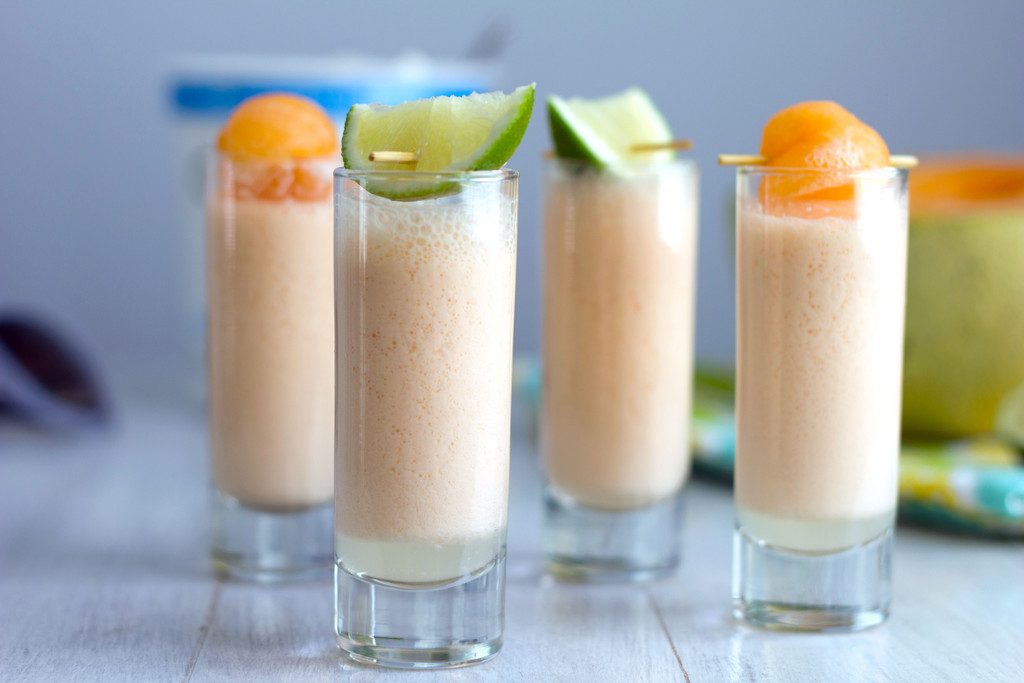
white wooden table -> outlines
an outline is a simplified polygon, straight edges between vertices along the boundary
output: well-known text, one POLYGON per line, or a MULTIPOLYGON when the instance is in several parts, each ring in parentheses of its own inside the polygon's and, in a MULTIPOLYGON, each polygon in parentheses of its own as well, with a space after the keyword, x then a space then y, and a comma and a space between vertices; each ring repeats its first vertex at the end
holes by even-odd
POLYGON ((435 674, 385 672, 346 663, 333 646, 331 582, 269 586, 218 581, 210 573, 206 558, 206 489, 205 432, 199 414, 140 401, 125 406, 115 431, 72 441, 0 423, 0 681, 99 680, 128 681, 272 681, 409 679, 548 681, 897 680, 1024 681, 1024 544, 988 541, 901 528, 897 540, 894 617, 879 629, 856 635, 796 635, 754 631, 736 624, 728 614, 732 504, 729 489, 699 482, 689 485, 685 566, 678 577, 646 586, 585 586, 558 584, 541 575, 538 542, 540 511, 538 479, 532 454, 521 448, 513 456, 506 639, 503 653, 485 665, 435 674))

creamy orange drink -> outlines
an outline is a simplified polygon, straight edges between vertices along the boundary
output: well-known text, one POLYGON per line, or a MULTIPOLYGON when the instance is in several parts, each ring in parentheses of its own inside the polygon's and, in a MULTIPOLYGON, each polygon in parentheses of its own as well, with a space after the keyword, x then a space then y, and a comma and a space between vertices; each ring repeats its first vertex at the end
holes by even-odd
POLYGON ((907 240, 906 173, 890 166, 888 147, 879 135, 836 103, 810 101, 779 112, 765 127, 761 153, 763 164, 739 169, 737 201, 737 437, 735 478, 738 527, 738 614, 749 621, 793 628, 859 628, 881 622, 888 610, 888 556, 896 508, 907 240), (875 572, 846 567, 874 561, 875 572))
POLYGON ((749 206, 737 215, 738 241, 743 241, 737 264, 741 347, 737 367, 743 378, 738 394, 738 421, 736 493, 739 525, 754 537, 780 547, 811 552, 838 551, 878 537, 892 525, 896 508, 900 391, 906 250, 905 210, 895 202, 859 207, 857 218, 827 217, 809 219, 771 215, 749 206))
POLYGON ((339 387, 339 450, 352 456, 340 459, 337 474, 337 553, 347 571, 393 582, 432 583, 461 577, 492 563, 504 545, 508 479, 517 196, 502 186, 503 177, 497 171, 489 182, 464 187, 457 198, 402 203, 372 195, 355 182, 343 183, 338 194, 338 221, 361 229, 340 231, 337 239, 339 387))
POLYGON ((545 469, 552 487, 587 506, 607 510, 629 510, 644 507, 677 494, 689 472, 689 421, 693 349, 694 290, 697 220, 695 170, 690 164, 649 162, 625 168, 621 174, 595 172, 563 162, 549 170, 545 214, 545 310, 544 327, 545 377, 542 422, 542 447, 545 469))
POLYGON ((633 89, 601 101, 549 99, 553 138, 560 158, 548 163, 545 189, 544 270, 544 374, 541 419, 541 452, 549 486, 545 543, 549 569, 562 578, 593 580, 641 578, 671 570, 678 560, 678 495, 688 476, 697 224, 697 172, 694 163, 674 158, 668 127, 643 91, 633 89))
POLYGON ((518 146, 533 110, 533 85, 513 91, 411 101, 396 106, 356 105, 349 111, 342 143, 345 167, 335 173, 336 401, 335 627, 341 649, 353 660, 399 668, 434 668, 481 662, 498 654, 503 638, 505 549, 509 474, 512 354, 519 174, 501 168, 518 146))
POLYGON ((211 166, 208 208, 209 366, 209 409, 213 478, 217 490, 214 553, 220 564, 231 571, 261 575, 286 575, 330 562, 329 510, 333 491, 333 436, 333 210, 330 179, 337 155, 337 134, 328 116, 314 103, 293 95, 275 94, 248 99, 233 114, 220 134, 216 156, 211 166))

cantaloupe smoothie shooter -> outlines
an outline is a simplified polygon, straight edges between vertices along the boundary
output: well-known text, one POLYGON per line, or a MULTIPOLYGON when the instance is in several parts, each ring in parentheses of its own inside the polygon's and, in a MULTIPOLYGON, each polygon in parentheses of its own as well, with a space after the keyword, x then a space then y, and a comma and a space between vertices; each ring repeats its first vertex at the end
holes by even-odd
POLYGON ((884 621, 889 609, 890 551, 896 506, 907 235, 906 171, 891 167, 888 147, 875 131, 834 102, 807 102, 779 111, 764 128, 760 165, 740 167, 737 182, 737 437, 735 482, 738 524, 734 597, 737 616, 755 624, 808 630, 864 628, 884 621))
POLYGON ((550 98, 549 111, 557 158, 549 161, 545 181, 544 272, 544 378, 541 419, 541 447, 548 486, 545 523, 545 549, 548 569, 561 578, 584 580, 641 579, 673 570, 679 559, 680 491, 688 476, 697 219, 697 172, 694 163, 678 158, 671 149, 672 135, 661 115, 643 91, 632 89, 602 100, 550 98))
POLYGON ((512 92, 414 101, 393 107, 355 105, 348 115, 342 147, 346 167, 336 173, 335 265, 337 342, 336 541, 336 630, 341 648, 353 659, 404 669, 454 666, 487 660, 500 650, 503 638, 505 545, 510 441, 512 347, 519 174, 500 168, 515 150, 528 124, 533 102, 533 85, 512 92))
POLYGON ((333 485, 333 306, 331 173, 338 162, 338 138, 330 118, 313 102, 293 95, 273 94, 250 98, 236 109, 221 132, 209 173, 208 225, 209 351, 209 416, 214 487, 213 557, 220 568, 237 575, 266 579, 324 572, 330 569, 331 546, 330 522, 333 485))

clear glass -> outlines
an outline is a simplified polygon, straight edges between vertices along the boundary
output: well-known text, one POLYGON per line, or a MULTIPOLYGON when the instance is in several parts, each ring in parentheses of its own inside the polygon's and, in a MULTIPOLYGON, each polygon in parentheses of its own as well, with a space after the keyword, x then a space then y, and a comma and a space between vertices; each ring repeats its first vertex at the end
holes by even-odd
POLYGON ((906 173, 892 168, 852 172, 773 169, 743 167, 737 175, 737 445, 735 474, 737 514, 734 565, 734 611, 737 617, 758 626, 800 630, 855 630, 883 622, 889 611, 892 532, 896 507, 907 239, 906 173))
POLYGON ((686 160, 623 164, 603 170, 555 159, 547 164, 545 183, 544 276, 544 372, 541 419, 541 448, 548 485, 545 521, 545 554, 549 571, 559 578, 587 581, 637 580, 670 573, 680 562, 681 491, 688 477, 698 202, 696 164, 686 160))
POLYGON ((209 432, 214 486, 212 505, 212 554, 216 567, 232 576, 265 580, 327 575, 332 554, 334 338, 333 321, 333 214, 331 190, 332 161, 240 163, 214 153, 208 175, 207 222, 209 432))
POLYGON ((337 351, 336 532, 336 629, 341 648, 354 660, 404 668, 450 667, 485 661, 500 651, 503 630, 505 553, 510 437, 512 345, 519 175, 511 171, 433 174, 386 171, 368 173, 337 170, 335 177, 336 232, 335 243, 337 351), (396 202, 366 190, 419 195, 430 188, 444 195, 396 202))

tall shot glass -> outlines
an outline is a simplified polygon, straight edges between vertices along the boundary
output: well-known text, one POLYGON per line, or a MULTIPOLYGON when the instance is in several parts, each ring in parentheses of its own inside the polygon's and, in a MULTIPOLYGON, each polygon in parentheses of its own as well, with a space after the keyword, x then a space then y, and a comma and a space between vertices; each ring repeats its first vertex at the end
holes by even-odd
POLYGON ((681 491, 690 470, 689 430, 692 383, 694 301, 697 236, 697 168, 690 160, 626 162, 606 170, 564 160, 549 161, 545 178, 544 297, 544 370, 541 419, 541 447, 547 483, 544 538, 547 567, 558 578, 586 581, 639 580, 669 573, 679 564, 682 508, 681 491))
POLYGON ((896 507, 907 237, 906 172, 892 168, 846 171, 739 167, 737 177, 737 427, 736 482, 737 528, 735 533, 733 605, 737 617, 755 625, 793 630, 856 630, 882 623, 889 612, 892 538, 896 507), (829 188, 815 199, 794 197, 793 188, 829 188))
POLYGON ((332 177, 334 158, 267 161, 239 161, 215 152, 209 165, 207 215, 209 428, 214 486, 212 505, 212 555, 217 569, 234 577, 267 580, 329 575, 332 554, 333 434, 333 368, 332 177))
POLYGON ((517 228, 518 174, 510 170, 436 174, 395 171, 362 172, 339 169, 335 176, 336 224, 335 248, 337 348, 336 531, 336 629, 340 646, 352 659, 403 668, 447 667, 486 661, 500 650, 503 634, 505 553, 510 435, 512 342, 517 228), (374 195, 412 193, 426 185, 436 189, 431 197, 401 201, 374 195))

